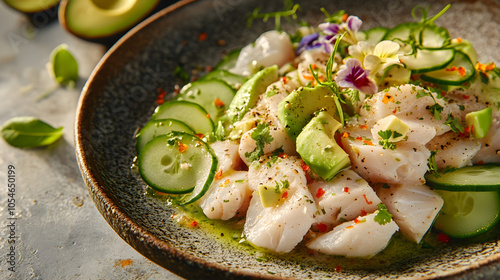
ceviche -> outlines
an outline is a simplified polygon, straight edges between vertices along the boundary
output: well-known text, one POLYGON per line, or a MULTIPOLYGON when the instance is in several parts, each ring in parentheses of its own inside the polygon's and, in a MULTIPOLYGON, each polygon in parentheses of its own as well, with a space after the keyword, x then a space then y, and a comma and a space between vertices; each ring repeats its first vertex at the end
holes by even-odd
POLYGON ((500 69, 492 62, 479 62, 473 44, 434 23, 448 7, 430 18, 426 9, 417 6, 412 14, 421 13, 421 20, 402 23, 392 28, 378 27, 363 31, 361 19, 342 11, 332 14, 325 12, 325 21, 317 26, 302 26, 294 33, 277 30, 265 32, 242 49, 231 52, 208 74, 185 85, 174 98, 159 105, 149 121, 137 134, 138 170, 147 185, 158 192, 172 194, 180 205, 192 204, 201 209, 207 218, 226 221, 237 219, 242 225, 240 240, 256 247, 280 253, 290 252, 299 244, 322 254, 350 257, 372 257, 383 250, 396 232, 417 244, 433 228, 447 238, 466 238, 476 236, 490 230, 500 219, 500 87, 500 69))

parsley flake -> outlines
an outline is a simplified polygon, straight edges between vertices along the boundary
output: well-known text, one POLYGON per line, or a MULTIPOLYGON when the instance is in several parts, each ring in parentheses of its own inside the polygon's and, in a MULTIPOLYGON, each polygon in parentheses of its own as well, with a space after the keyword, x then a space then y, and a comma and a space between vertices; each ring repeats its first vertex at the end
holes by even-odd
POLYGON ((385 205, 381 203, 379 203, 378 206, 378 211, 379 211, 375 217, 374 216, 374 221, 378 222, 380 225, 384 225, 390 222, 392 218, 393 215, 389 213, 385 205))
POLYGON ((264 156, 264 148, 265 144, 270 144, 274 139, 271 135, 269 125, 265 123, 259 123, 252 133, 251 138, 256 141, 256 148, 251 152, 246 152, 245 155, 249 160, 253 161, 258 160, 263 154, 264 156))

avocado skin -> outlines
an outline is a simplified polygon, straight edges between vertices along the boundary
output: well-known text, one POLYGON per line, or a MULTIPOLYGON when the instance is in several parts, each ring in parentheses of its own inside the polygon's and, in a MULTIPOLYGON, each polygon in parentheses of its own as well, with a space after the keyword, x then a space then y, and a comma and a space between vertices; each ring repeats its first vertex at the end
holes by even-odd
POLYGON ((58 17, 59 1, 50 6, 38 11, 32 12, 28 12, 18 9, 9 2, 4 0, 4 3, 11 8, 25 15, 29 22, 36 28, 40 28, 49 24, 56 21, 58 17))
POLYGON ((72 31, 68 26, 66 16, 66 8, 68 4, 69 0, 61 0, 58 10, 58 18, 61 25, 66 31, 83 40, 103 45, 108 48, 109 48, 124 35, 131 29, 148 17, 173 4, 178 0, 160 0, 156 6, 148 13, 141 18, 134 21, 126 28, 121 30, 116 30, 116 32, 109 34, 105 36, 99 37, 86 36, 85 34, 78 34, 72 31))
POLYGON ((313 117, 316 112, 320 110, 326 111, 333 116, 337 110, 332 92, 327 86, 317 86, 313 88, 309 87, 303 87, 295 90, 282 101, 280 102, 278 110, 278 117, 291 139, 295 140, 304 127, 313 117))
POLYGON ((307 124, 297 138, 297 151, 305 163, 310 167, 312 171, 320 176, 325 180, 330 180, 341 170, 350 166, 350 160, 348 155, 336 142, 334 136, 336 131, 343 126, 330 115, 326 112, 322 111, 307 124))

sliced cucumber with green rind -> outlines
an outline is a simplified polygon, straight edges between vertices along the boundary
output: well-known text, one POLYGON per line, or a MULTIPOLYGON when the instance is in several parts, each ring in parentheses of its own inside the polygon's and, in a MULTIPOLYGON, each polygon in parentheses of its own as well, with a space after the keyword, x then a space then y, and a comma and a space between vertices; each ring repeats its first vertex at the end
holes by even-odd
POLYGON ((201 106, 193 102, 172 100, 165 103, 161 105, 156 108, 154 113, 151 118, 151 120, 164 119, 176 119, 184 123, 194 130, 196 134, 207 134, 214 131, 214 124, 209 115, 207 111, 201 106))
POLYGON ((223 56, 225 57, 219 61, 214 68, 214 70, 216 69, 225 70, 229 70, 233 68, 234 68, 235 65, 240 53, 241 49, 237 49, 237 50, 230 51, 227 55, 223 56))
POLYGON ((455 51, 455 56, 453 60, 442 69, 429 72, 425 73, 421 76, 422 80, 434 83, 442 84, 447 85, 461 85, 469 81, 473 78, 475 74, 475 70, 474 66, 469 57, 465 54, 459 51, 455 51))
POLYGON ((137 133, 136 138, 136 149, 139 153, 145 145, 154 138, 155 138, 161 135, 165 135, 173 131, 180 131, 195 134, 192 128, 180 121, 175 119, 159 119, 157 120, 153 120, 149 122, 137 133))
POLYGON ((418 29, 420 25, 421 24, 415 23, 401 23, 390 29, 387 32, 383 38, 383 40, 401 41, 404 42, 408 41, 410 39, 410 35, 414 33, 416 29, 418 29))
POLYGON ((373 44, 376 44, 382 40, 388 31, 388 29, 384 27, 375 27, 368 30, 364 31, 365 36, 365 40, 373 44))
POLYGON ((200 80, 188 84, 183 87, 178 95, 177 100, 182 100, 196 103, 203 107, 208 113, 213 122, 216 123, 219 117, 223 115, 225 110, 231 102, 235 94, 234 89, 224 82, 220 80, 212 80, 200 80))
POLYGON ((247 79, 243 76, 232 73, 227 70, 219 69, 220 70, 215 70, 211 72, 210 72, 201 78, 200 80, 210 80, 215 79, 220 80, 226 83, 230 86, 235 90, 239 89, 241 86, 247 79))
POLYGON ((486 192, 493 191, 500 191, 500 165, 477 165, 473 166, 469 166, 454 170, 454 171, 443 173, 438 177, 431 173, 425 174, 426 184, 431 187, 438 190, 459 191, 482 191, 486 192))
POLYGON ((215 175, 218 162, 217 158, 211 148, 204 142, 194 135, 182 132, 173 132, 166 135, 158 136, 146 144, 139 154, 138 159, 138 166, 140 175, 151 188, 164 193, 175 194, 182 194, 191 192, 184 201, 184 204, 193 202, 204 194, 213 181, 215 175))
POLYGON ((400 59, 406 67, 410 69, 415 74, 428 72, 445 68, 453 59, 455 55, 455 50, 450 48, 448 49, 417 49, 415 54, 402 56, 400 59))
POLYGON ((418 41, 423 48, 441 48, 449 42, 451 38, 447 29, 445 28, 434 25, 426 25, 420 33, 418 37, 418 41))
POLYGON ((458 238, 463 238, 476 236, 489 230, 499 222, 500 218, 500 193, 496 191, 490 192, 466 192, 444 191, 437 191, 444 200, 444 204, 434 223, 434 227, 440 231, 451 237, 458 238))

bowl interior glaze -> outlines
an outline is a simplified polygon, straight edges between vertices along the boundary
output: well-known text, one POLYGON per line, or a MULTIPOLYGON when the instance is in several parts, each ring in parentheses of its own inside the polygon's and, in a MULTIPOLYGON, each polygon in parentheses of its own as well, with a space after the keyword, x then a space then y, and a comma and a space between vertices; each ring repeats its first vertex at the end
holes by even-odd
MULTIPOLYGON (((170 92, 179 81, 174 72, 178 66, 194 73, 217 63, 228 50, 239 48, 256 39, 260 33, 274 28, 273 19, 266 23, 256 19, 248 29, 246 18, 257 7, 263 7, 263 11, 275 11, 284 9, 281 1, 208 0, 198 1, 182 1, 160 12, 135 28, 110 49, 93 72, 82 93, 77 114, 75 137, 78 162, 89 191, 98 209, 117 234, 143 255, 160 265, 186 278, 219 277, 226 279, 328 278, 343 279, 418 278, 467 277, 467 279, 491 274, 498 269, 497 260, 500 256, 499 235, 495 232, 470 244, 452 244, 429 255, 396 261, 378 270, 360 269, 338 271, 334 260, 316 262, 311 259, 298 259, 276 256, 261 262, 252 251, 234 247, 205 231, 180 225, 176 220, 177 210, 163 199, 147 194, 147 188, 132 166, 136 154, 134 136, 137 129, 146 123, 154 109, 159 87, 170 92), (206 34, 206 40, 199 39, 199 34, 206 34)), ((500 61, 500 54, 497 49, 500 36, 500 10, 498 1, 464 1, 452 1, 452 8, 436 22, 448 28, 453 37, 462 37, 474 42, 481 61, 500 61)), ((343 9, 349 14, 358 15, 363 21, 363 30, 376 26, 392 27, 398 23, 412 20, 410 11, 415 5, 430 6, 430 15, 435 14, 449 2, 441 1, 389 1, 364 1, 360 0, 332 1, 300 1, 301 8, 300 17, 315 25, 324 19, 319 7, 324 7, 331 13, 343 9)), ((293 30, 298 26, 283 20, 284 30, 293 30)))

